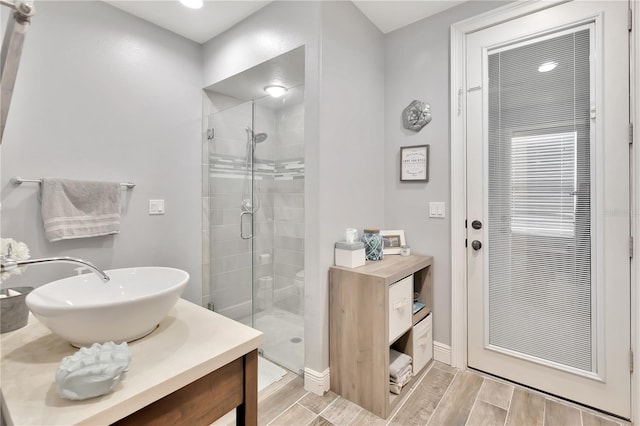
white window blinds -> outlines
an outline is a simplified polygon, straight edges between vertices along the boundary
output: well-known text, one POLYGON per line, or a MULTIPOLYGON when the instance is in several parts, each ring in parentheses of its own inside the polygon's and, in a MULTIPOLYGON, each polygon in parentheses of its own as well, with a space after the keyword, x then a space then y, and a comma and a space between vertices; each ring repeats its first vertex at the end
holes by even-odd
POLYGON ((595 359, 592 319, 591 159, 590 92, 592 73, 590 67, 590 29, 583 27, 489 52, 488 59, 489 92, 488 97, 488 216, 487 227, 489 323, 488 338, 490 345, 529 358, 592 372, 595 359), (555 69, 544 72, 538 70, 543 63, 556 63, 555 69))
POLYGON ((577 132, 572 132, 515 137, 511 138, 511 162, 512 166, 511 179, 511 231, 540 236, 550 236, 573 237, 575 233, 575 208, 577 175, 576 174, 576 150, 577 132))

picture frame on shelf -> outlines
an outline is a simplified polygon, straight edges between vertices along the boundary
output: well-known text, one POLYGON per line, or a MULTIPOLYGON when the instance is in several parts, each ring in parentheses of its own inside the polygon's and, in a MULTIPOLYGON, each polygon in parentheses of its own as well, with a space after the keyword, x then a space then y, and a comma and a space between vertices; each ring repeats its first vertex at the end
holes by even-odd
POLYGON ((400 181, 405 182, 409 181, 418 182, 428 182, 429 172, 429 145, 417 145, 413 146, 400 147, 400 181))
POLYGON ((406 244, 406 242, 404 230, 381 230, 380 232, 383 242, 383 254, 388 255, 401 254, 401 247, 406 244))

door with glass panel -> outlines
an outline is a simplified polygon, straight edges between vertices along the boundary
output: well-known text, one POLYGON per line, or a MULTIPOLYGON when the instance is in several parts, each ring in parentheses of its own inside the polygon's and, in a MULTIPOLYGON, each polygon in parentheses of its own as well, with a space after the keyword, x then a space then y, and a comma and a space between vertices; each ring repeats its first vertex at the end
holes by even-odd
POLYGON ((630 357, 629 160, 628 130, 629 116, 627 1, 576 1, 557 6, 468 35, 466 40, 467 86, 468 366, 627 418, 630 414, 630 357))

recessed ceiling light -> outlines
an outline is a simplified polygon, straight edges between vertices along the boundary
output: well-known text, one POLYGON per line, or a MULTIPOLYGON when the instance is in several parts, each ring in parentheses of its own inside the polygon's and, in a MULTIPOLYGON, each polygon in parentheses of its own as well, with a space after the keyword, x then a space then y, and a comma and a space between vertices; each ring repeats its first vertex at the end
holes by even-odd
POLYGON ((287 92, 287 88, 277 85, 269 85, 271 86, 267 86, 263 89, 271 96, 277 98, 282 96, 287 92))
POLYGON ((541 64, 538 69, 539 72, 547 72, 551 71, 557 67, 558 63, 555 61, 549 61, 541 64))
POLYGON ((179 0, 183 5, 189 8, 194 9, 199 9, 203 7, 203 0, 179 0))

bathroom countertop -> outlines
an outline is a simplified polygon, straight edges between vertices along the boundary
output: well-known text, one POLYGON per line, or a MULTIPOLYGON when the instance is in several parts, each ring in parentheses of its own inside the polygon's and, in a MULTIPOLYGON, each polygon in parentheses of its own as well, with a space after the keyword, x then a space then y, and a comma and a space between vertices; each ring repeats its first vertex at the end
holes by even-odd
POLYGON ((0 335, 1 367, 0 390, 2 398, 2 412, 8 425, 60 425, 83 424, 110 424, 197 380, 258 348, 263 338, 261 332, 187 301, 181 298, 156 330, 149 335, 137 341, 129 343, 132 359, 129 369, 125 377, 110 394, 83 401, 71 401, 60 398, 56 393, 55 372, 63 357, 73 354, 78 349, 53 334, 32 315, 24 328, 0 335))

